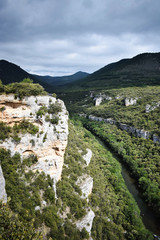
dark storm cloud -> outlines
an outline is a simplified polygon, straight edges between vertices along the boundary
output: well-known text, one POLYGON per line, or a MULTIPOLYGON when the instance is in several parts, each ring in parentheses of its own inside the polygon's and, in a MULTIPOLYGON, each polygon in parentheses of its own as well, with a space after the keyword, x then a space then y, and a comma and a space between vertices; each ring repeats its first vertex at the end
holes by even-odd
POLYGON ((159 31, 160 13, 159 15, 160 4, 160 0, 154 0, 154 4, 152 0, 103 0, 99 1, 95 0, 23 0, 0 0, 0 51, 1 57, 14 62, 26 69, 33 72, 55 74, 61 72, 71 73, 80 70, 89 71, 91 72, 112 61, 118 60, 125 57, 130 57, 141 52, 148 51, 159 51, 160 29, 159 31))

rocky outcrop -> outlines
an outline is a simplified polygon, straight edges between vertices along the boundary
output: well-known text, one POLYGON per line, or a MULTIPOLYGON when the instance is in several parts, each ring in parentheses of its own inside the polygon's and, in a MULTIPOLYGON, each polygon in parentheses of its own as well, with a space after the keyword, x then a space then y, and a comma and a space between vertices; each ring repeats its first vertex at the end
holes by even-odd
POLYGON ((155 134, 153 134, 153 142, 156 143, 156 142, 160 143, 160 137, 155 134))
MULTIPOLYGON (((78 179, 76 182, 76 183, 80 188, 82 192, 81 198, 86 199, 89 204, 89 196, 92 192, 93 186, 93 178, 90 176, 86 174, 81 175, 83 176, 78 177, 78 179)), ((80 231, 84 228, 85 228, 87 232, 88 232, 90 237, 89 240, 92 240, 91 233, 92 226, 93 220, 95 216, 95 215, 91 208, 89 207, 85 216, 81 219, 75 222, 75 223, 77 227, 80 231)), ((86 149, 87 151, 87 152, 84 156, 83 154, 83 158, 86 162, 87 167, 88 166, 91 160, 92 156, 92 152, 90 149, 86 149)))
POLYGON ((100 117, 92 116, 94 115, 90 115, 87 117, 91 120, 98 121, 102 122, 100 121, 103 121, 110 124, 116 124, 116 121, 110 118, 105 119, 100 117))
POLYGON ((148 113, 154 110, 159 107, 160 107, 160 102, 157 102, 157 103, 150 105, 151 104, 147 104, 145 108, 145 112, 148 113))
POLYGON ((89 208, 86 215, 80 220, 76 222, 76 224, 77 228, 81 231, 84 227, 86 229, 90 236, 91 234, 91 232, 93 220, 95 216, 95 215, 91 208, 89 208))
POLYGON ((16 123, 21 122, 24 118, 31 122, 39 128, 39 132, 34 135, 28 133, 24 135, 22 133, 20 136, 21 139, 19 143, 14 142, 13 139, 10 138, 1 143, 0 146, 6 149, 10 149, 12 156, 16 152, 20 153, 23 158, 27 157, 30 154, 35 154, 39 161, 30 168, 34 171, 38 170, 39 172, 43 171, 48 174, 57 182, 61 177, 61 173, 62 171, 64 154, 67 143, 68 131, 68 114, 65 107, 64 103, 60 100, 56 100, 56 98, 49 96, 35 96, 26 97, 22 100, 18 99, 15 99, 14 95, 10 94, 11 95, 1 95, 0 100, 0 108, 5 108, 4 112, 0 112, 0 121, 6 122, 8 125, 12 126, 16 123), (48 108, 50 104, 59 104, 61 107, 61 111, 57 115, 59 119, 58 124, 52 124, 48 121, 45 120, 46 114, 41 117, 37 118, 37 111, 43 106, 48 108))
POLYGON ((137 103, 137 99, 139 98, 132 99, 134 98, 125 98, 124 101, 125 106, 135 105, 137 103))
POLYGON ((159 142, 160 144, 160 137, 159 137, 156 135, 154 133, 152 137, 152 133, 143 129, 138 129, 132 126, 130 126, 126 124, 121 123, 109 118, 107 119, 103 119, 105 118, 98 117, 91 115, 90 114, 88 118, 91 120, 98 121, 104 121, 106 123, 113 124, 115 125, 122 130, 124 130, 136 137, 138 137, 146 139, 152 138, 152 139, 154 143, 159 142))
POLYGON ((78 179, 76 183, 80 188, 82 192, 82 194, 81 198, 86 199, 87 199, 87 202, 88 200, 89 202, 88 197, 92 192, 93 186, 93 178, 90 176, 86 174, 81 176, 78 178, 78 179))
POLYGON ((94 116, 93 115, 89 115, 89 117, 87 117, 91 120, 98 121, 101 121, 99 122, 103 121, 103 118, 94 116))
POLYGON ((83 154, 83 158, 86 162, 87 167, 88 166, 91 160, 92 156, 92 151, 91 150, 87 148, 87 150, 86 148, 87 152, 84 156, 83 154))
POLYGON ((101 103, 103 99, 102 97, 99 97, 94 99, 95 101, 95 106, 99 106, 101 103))
POLYGON ((3 174, 3 172, 0 164, 0 200, 2 200, 4 202, 8 201, 7 200, 7 194, 5 188, 5 180, 3 174))
MULTIPOLYGON (((99 106, 102 102, 104 100, 108 100, 108 101, 112 100, 112 97, 108 96, 104 94, 101 93, 97 95, 92 99, 95 101, 95 106, 99 106)), ((92 91, 90 97, 93 97, 93 93, 92 91)))
POLYGON ((117 123, 117 126, 122 130, 124 130, 134 135, 134 136, 146 139, 149 139, 151 137, 151 133, 148 131, 146 131, 142 129, 138 129, 134 127, 127 125, 128 124, 117 123))

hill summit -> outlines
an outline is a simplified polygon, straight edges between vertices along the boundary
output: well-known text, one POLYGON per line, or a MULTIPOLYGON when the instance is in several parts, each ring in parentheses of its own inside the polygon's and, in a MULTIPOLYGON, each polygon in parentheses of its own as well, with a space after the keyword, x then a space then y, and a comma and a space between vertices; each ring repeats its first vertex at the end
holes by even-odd
POLYGON ((117 62, 109 64, 100 69, 92 74, 90 74, 87 78, 80 80, 73 84, 68 85, 69 88, 72 87, 72 90, 77 88, 82 90, 87 89, 89 90, 114 88, 127 87, 137 86, 152 85, 159 85, 160 83, 160 76, 159 78, 160 70, 160 53, 144 53, 136 56, 130 59, 123 59, 117 62))

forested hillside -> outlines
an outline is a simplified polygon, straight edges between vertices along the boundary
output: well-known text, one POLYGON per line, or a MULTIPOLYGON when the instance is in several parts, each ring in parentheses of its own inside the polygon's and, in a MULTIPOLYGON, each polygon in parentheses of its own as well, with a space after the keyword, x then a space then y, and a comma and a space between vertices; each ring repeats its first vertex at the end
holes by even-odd
MULTIPOLYGON (((123 59, 117 62, 109 64, 90 75, 86 78, 78 81, 65 87, 62 91, 76 91, 93 90, 97 90, 128 87, 135 86, 145 86, 149 85, 151 86, 160 84, 160 80, 159 76, 160 70, 160 53, 144 53, 136 56, 130 59, 123 59)), ((57 91, 61 91, 61 87, 60 89, 57 91)))
POLYGON ((6 204, 1 202, 0 227, 0 239, 32 239, 36 240, 41 239, 71 239, 75 240, 82 239, 145 239, 153 239, 152 234, 144 227, 137 204, 125 185, 124 181, 121 174, 121 166, 108 150, 104 149, 90 132, 83 127, 81 121, 77 120, 72 120, 69 124, 69 131, 68 144, 64 154, 65 146, 66 142, 67 130, 66 120, 68 115, 62 102, 54 97, 48 96, 41 86, 34 84, 29 79, 25 79, 23 82, 10 84, 6 86, 1 84, 1 132, 0 136, 1 140, 0 157, 2 172, 1 178, 4 178, 6 195, 8 200, 6 204), (62 160, 63 154, 64 155, 64 164, 62 160), (54 120, 57 115, 58 117, 57 121, 54 120))

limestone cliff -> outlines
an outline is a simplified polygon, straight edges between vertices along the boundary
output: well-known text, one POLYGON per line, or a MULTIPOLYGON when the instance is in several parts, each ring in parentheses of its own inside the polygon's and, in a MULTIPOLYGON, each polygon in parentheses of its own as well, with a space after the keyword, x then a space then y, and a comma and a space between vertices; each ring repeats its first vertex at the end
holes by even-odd
POLYGON ((4 202, 8 201, 7 200, 7 196, 5 188, 5 180, 3 174, 3 172, 0 164, 0 200, 2 200, 4 202))
MULTIPOLYGON (((129 133, 133 134, 133 136, 142 138, 147 139, 151 138, 152 139, 154 143, 159 142, 160 144, 160 138, 155 134, 154 133, 152 137, 152 133, 143 129, 138 129, 134 127, 130 126, 129 125, 118 122, 110 118, 105 119, 100 117, 92 116, 94 115, 89 115, 88 119, 95 121, 100 121, 98 122, 104 121, 106 123, 113 124, 115 125, 122 130, 124 130, 128 132, 129 133)), ((87 116, 82 115, 85 117, 87 116)))
MULTIPOLYGON (((81 198, 86 199, 89 204, 89 196, 92 192, 93 186, 93 178, 90 176, 86 174, 81 175, 83 176, 78 177, 76 183, 80 188, 82 192, 81 198)), ((89 207, 87 210, 86 215, 81 219, 75 222, 77 227, 80 231, 84 228, 85 228, 87 232, 88 232, 90 237, 89 239, 92 240, 91 236, 91 232, 94 216, 95 218, 95 214, 91 208, 89 207)), ((87 152, 84 156, 83 154, 83 158, 86 162, 86 166, 88 166, 89 165, 92 158, 92 153, 91 149, 86 148, 87 152)))
POLYGON ((34 135, 29 133, 23 134, 21 133, 19 134, 20 140, 17 144, 11 137, 0 143, 0 147, 5 149, 10 150, 12 156, 17 152, 22 156, 22 160, 31 154, 36 155, 38 159, 37 163, 31 166, 31 170, 35 171, 38 170, 39 172, 43 171, 51 177, 56 182, 61 178, 61 174, 63 165, 65 149, 67 145, 68 133, 68 113, 64 104, 63 101, 50 96, 34 96, 26 97, 22 100, 18 99, 15 99, 14 94, 8 95, 1 95, 0 98, 0 121, 7 123, 7 125, 12 127, 15 123, 19 124, 24 119, 30 122, 34 125, 38 127, 39 131, 34 135), (57 114, 47 112, 41 116, 37 116, 37 112, 44 106, 48 109, 51 104, 60 106, 60 110, 57 114), (52 123, 46 119, 46 115, 48 118, 57 117, 58 121, 57 124, 52 123))

